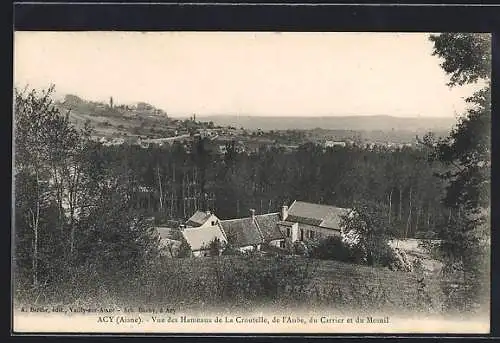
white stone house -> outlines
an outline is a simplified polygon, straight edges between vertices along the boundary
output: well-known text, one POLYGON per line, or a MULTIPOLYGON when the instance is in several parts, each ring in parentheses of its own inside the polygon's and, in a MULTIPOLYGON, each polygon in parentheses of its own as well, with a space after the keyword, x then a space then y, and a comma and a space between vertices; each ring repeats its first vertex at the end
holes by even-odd
POLYGON ((290 242, 318 239, 330 236, 341 236, 342 230, 340 225, 341 215, 349 213, 349 209, 327 205, 323 205, 299 201, 294 201, 290 207, 283 206, 281 213, 281 221, 277 224, 285 236, 292 241, 290 242))

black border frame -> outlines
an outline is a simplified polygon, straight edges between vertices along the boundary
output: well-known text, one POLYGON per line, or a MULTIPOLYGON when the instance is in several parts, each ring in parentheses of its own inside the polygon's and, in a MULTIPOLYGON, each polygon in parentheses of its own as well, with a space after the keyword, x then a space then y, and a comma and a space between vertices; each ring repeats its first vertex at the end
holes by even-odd
MULTIPOLYGON (((10 30, 45 31, 99 31, 104 30, 127 31, 319 31, 434 32, 491 32, 493 41, 492 80, 493 84, 492 105, 495 113, 499 93, 496 87, 500 66, 500 5, 461 0, 446 4, 424 1, 419 4, 369 3, 363 0, 355 4, 344 2, 334 4, 322 2, 308 3, 289 2, 281 4, 268 2, 240 3, 221 2, 213 3, 153 3, 145 1, 129 2, 108 1, 100 4, 96 1, 56 2, 47 3, 38 0, 15 2, 11 8, 13 12, 13 23, 10 30)), ((27 339, 36 336, 49 336, 55 339, 75 335, 80 339, 146 337, 167 337, 179 339, 207 338, 211 340, 238 339, 245 337, 249 339, 286 339, 303 337, 307 340, 336 337, 353 339, 422 337, 429 338, 482 338, 500 337, 500 297, 495 294, 500 285, 500 276, 498 272, 499 256, 494 247, 499 244, 499 234, 492 230, 491 331, 490 335, 405 334, 388 336, 383 334, 365 335, 361 334, 309 335, 297 334, 276 335, 260 334, 167 334, 101 334, 34 333, 26 334, 9 332, 19 338, 27 339)), ((498 189, 495 175, 498 145, 498 136, 494 130, 497 119, 492 115, 492 189, 498 189)), ((11 53, 8 63, 11 67, 7 87, 11 96, 8 104, 12 105, 12 68, 13 58, 11 53)), ((499 220, 495 210, 498 196, 492 191, 492 225, 499 220)), ((4 127, 7 132, 3 137, 7 140, 5 145, 11 153, 11 126, 4 127)), ((10 235, 3 241, 9 245, 4 251, 10 254, 10 235)), ((11 301, 9 297, 9 317, 11 317, 11 301)), ((12 49, 13 40, 11 31, 10 39, 12 49)))

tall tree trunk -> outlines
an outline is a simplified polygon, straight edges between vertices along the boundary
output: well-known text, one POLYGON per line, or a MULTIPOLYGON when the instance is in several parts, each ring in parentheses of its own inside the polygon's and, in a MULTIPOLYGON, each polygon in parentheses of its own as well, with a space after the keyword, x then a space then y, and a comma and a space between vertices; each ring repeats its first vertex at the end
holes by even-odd
POLYGON ((185 181, 185 176, 183 176, 181 187, 182 197, 183 202, 182 203, 183 218, 186 218, 186 198, 185 181))
POLYGON ((399 189, 399 214, 398 212, 399 221, 403 220, 402 219, 402 195, 403 191, 401 187, 399 189))
POLYGON ((173 171, 172 183, 171 196, 170 213, 170 217, 173 218, 174 216, 174 200, 176 197, 175 191, 176 187, 175 172, 175 162, 172 169, 173 171))
POLYGON ((160 174, 159 165, 157 165, 157 175, 159 187, 160 198, 159 201, 160 208, 160 212, 163 213, 163 193, 161 179, 160 174))
POLYGON ((408 233, 410 232, 411 226, 412 205, 412 187, 410 187, 409 196, 409 206, 407 223, 406 228, 405 234, 405 238, 408 238, 408 233))
POLYGON ((62 184, 62 180, 59 179, 58 174, 57 167, 54 165, 52 165, 52 171, 54 179, 54 183, 56 188, 56 200, 58 208, 58 222, 59 228, 62 234, 64 230, 63 220, 64 216, 63 203, 62 199, 63 197, 62 184))
MULTIPOLYGON (((421 206, 420 201, 417 205, 416 221, 415 222, 414 232, 412 233, 416 234, 418 232, 419 226, 419 221, 421 213, 421 206)), ((417 197, 418 199, 418 196, 417 197)))
POLYGON ((33 231, 34 235, 33 244, 33 252, 32 269, 32 273, 33 285, 35 288, 38 284, 38 242, 39 228, 40 206, 40 198, 39 181, 40 183, 38 169, 36 165, 35 169, 36 181, 36 191, 37 195, 36 200, 36 208, 35 213, 33 217, 33 231))
POLYGON ((431 212, 431 202, 430 200, 428 204, 427 215, 427 230, 431 229, 430 228, 431 212))
POLYGON ((389 209, 388 220, 389 224, 391 224, 392 214, 392 198, 393 190, 392 187, 389 195, 389 209))
POLYGON ((170 210, 169 217, 172 219, 174 216, 174 195, 173 190, 170 194, 170 210))
MULTIPOLYGON (((36 213, 33 217, 33 222, 32 226, 34 235, 33 242, 33 249, 32 268, 32 275, 33 285, 35 288, 38 284, 38 222, 37 215, 36 213)), ((38 206, 37 204, 37 208, 36 212, 38 212, 38 206)))
POLYGON ((77 203, 77 189, 79 181, 79 171, 75 165, 74 169, 73 178, 70 174, 69 177, 71 184, 67 186, 69 186, 69 196, 70 218, 70 256, 73 256, 75 245, 75 211, 77 203))

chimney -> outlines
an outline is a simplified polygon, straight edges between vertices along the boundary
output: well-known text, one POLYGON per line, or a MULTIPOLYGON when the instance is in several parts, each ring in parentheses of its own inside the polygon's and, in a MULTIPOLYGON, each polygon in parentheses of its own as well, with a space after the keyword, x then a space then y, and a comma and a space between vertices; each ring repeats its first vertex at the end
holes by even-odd
POLYGON ((250 210, 250 214, 253 219, 255 216, 255 209, 250 209, 249 212, 250 210))
POLYGON ((206 215, 210 216, 211 215, 211 211, 209 210, 207 210, 206 213, 206 215))
POLYGON ((281 209, 281 219, 282 221, 286 220, 286 219, 288 215, 288 206, 284 205, 283 205, 281 209))

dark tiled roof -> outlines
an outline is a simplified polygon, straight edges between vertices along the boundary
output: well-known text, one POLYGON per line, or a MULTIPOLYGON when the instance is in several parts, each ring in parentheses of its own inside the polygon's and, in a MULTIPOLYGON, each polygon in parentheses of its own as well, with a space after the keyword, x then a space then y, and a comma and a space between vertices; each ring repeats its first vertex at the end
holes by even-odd
POLYGON ((345 213, 346 209, 333 206, 316 204, 299 201, 295 201, 288 211, 287 221, 296 222, 309 225, 318 226, 331 229, 340 230, 340 215, 345 213))
POLYGON ((199 226, 202 225, 209 219, 210 215, 210 214, 201 211, 197 211, 191 216, 187 222, 187 225, 195 226, 199 226))
POLYGON ((273 213, 269 214, 259 215, 254 216, 258 226, 266 241, 270 241, 284 238, 282 234, 277 225, 280 220, 280 215, 277 213, 273 213))
POLYGON ((262 243, 263 240, 258 228, 255 223, 253 219, 249 217, 250 218, 245 218, 229 220, 225 220, 219 221, 228 239, 228 241, 238 247, 243 247, 262 243))

